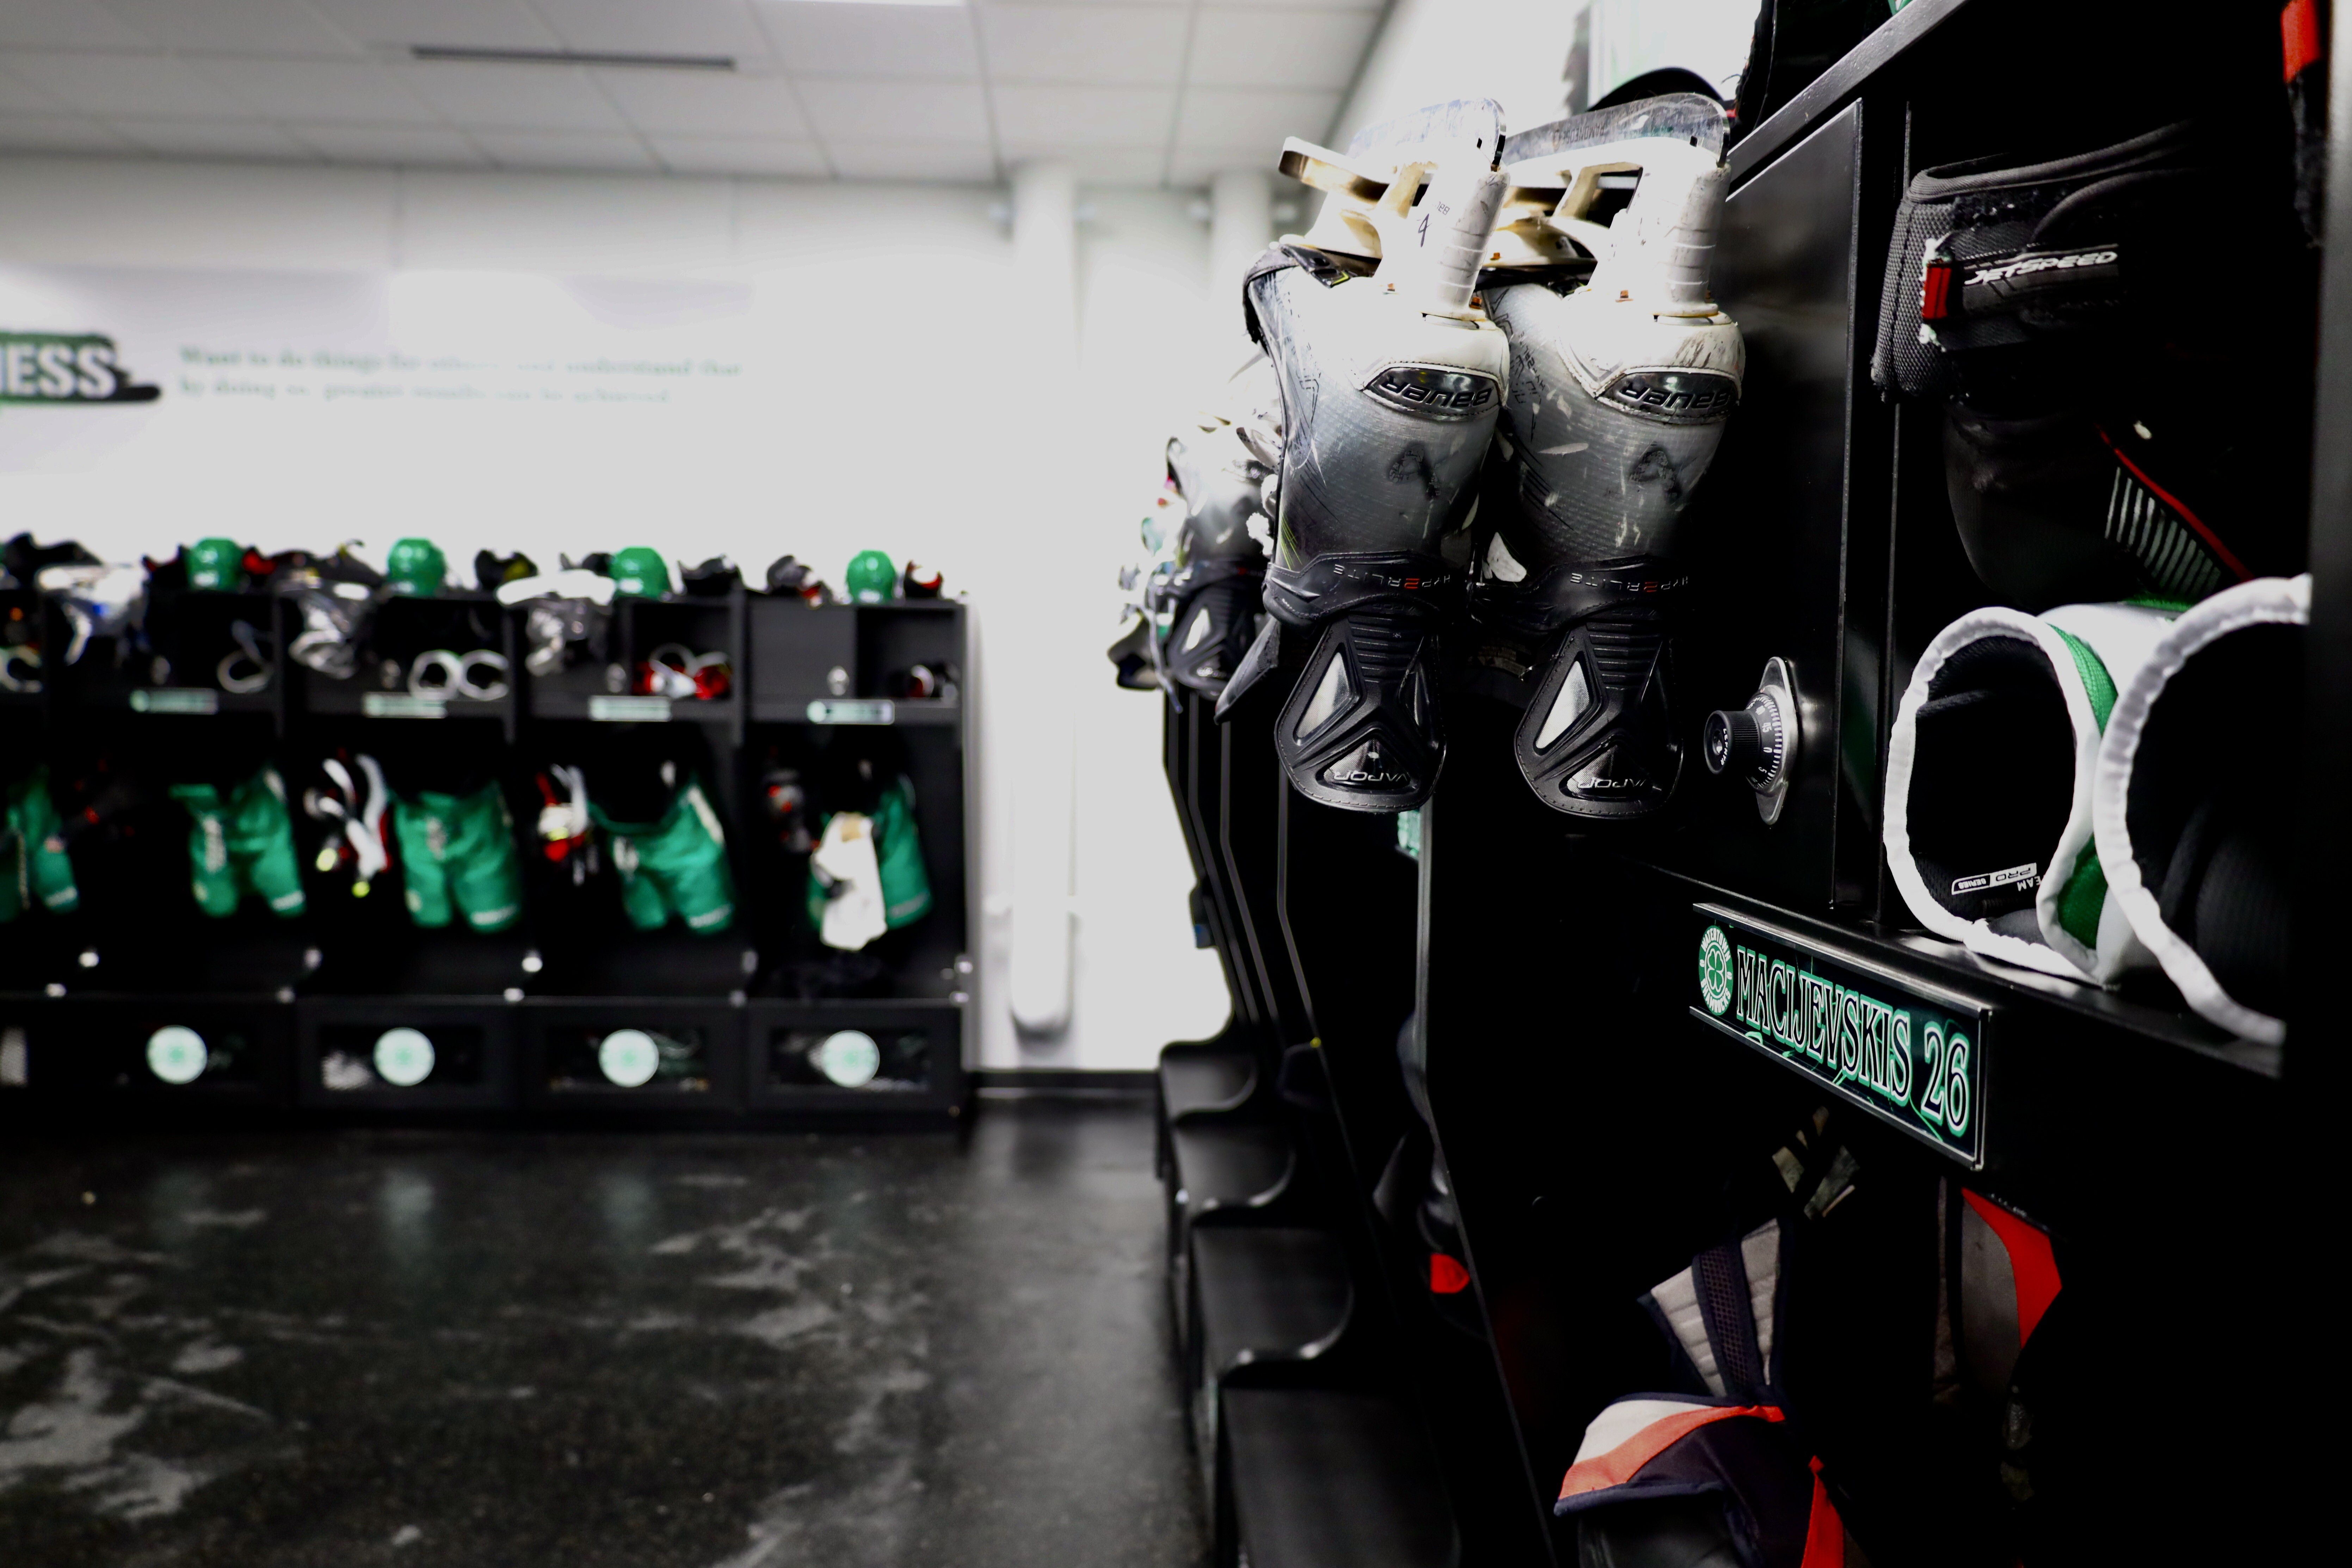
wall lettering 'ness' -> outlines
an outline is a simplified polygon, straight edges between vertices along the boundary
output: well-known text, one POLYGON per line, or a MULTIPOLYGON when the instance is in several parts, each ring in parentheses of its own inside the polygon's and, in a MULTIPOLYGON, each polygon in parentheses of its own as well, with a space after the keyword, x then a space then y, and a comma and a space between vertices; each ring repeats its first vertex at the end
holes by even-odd
POLYGON ((113 339, 99 334, 32 333, 0 331, 0 405, 39 405, 150 402, 158 396, 157 387, 138 384, 121 363, 113 339))
POLYGON ((1907 1109, 1932 1131, 1956 1138, 1966 1136, 1973 1110, 1969 1068, 1974 1042, 1947 1018, 1926 1017, 1735 942, 1734 1017, 1753 1037, 1804 1058, 1832 1081, 1862 1089, 1890 1106, 1907 1109))

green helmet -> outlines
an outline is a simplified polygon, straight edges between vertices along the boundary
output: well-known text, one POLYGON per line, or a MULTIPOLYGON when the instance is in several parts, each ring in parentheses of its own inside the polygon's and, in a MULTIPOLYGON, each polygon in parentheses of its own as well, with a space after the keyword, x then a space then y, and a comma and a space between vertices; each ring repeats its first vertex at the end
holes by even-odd
POLYGON ((388 554, 385 574, 387 586, 392 593, 419 596, 435 596, 442 591, 446 574, 446 561, 441 550, 427 539, 405 538, 394 542, 388 554))
POLYGON ((854 604, 877 604, 889 601, 895 596, 898 574, 897 567, 887 555, 877 550, 865 550, 854 556, 846 568, 845 578, 847 599, 854 604))
POLYGON ((193 590, 211 592, 238 592, 246 586, 242 547, 227 538, 211 537, 199 540, 184 550, 188 586, 193 590))
POLYGON ((616 595, 621 596, 657 598, 668 593, 671 585, 669 568, 666 560, 658 551, 647 546, 634 546, 615 552, 611 557, 607 574, 614 583, 616 595))

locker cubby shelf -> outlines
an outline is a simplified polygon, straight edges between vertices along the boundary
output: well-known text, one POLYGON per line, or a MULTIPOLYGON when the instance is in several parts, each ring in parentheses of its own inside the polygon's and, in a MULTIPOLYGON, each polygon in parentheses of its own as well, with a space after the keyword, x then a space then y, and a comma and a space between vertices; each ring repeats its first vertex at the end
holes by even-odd
MULTIPOLYGON (((257 693, 141 685, 105 643, 36 692, 0 694, 0 742, 131 761, 163 779, 186 759, 272 758, 299 793, 294 769, 335 751, 480 755, 499 781, 523 843, 526 920, 504 935, 417 931, 399 913, 397 875, 373 905, 319 891, 299 921, 205 921, 184 905, 186 821, 155 800, 131 880, 87 888, 81 914, 25 917, 0 967, 0 1031, 21 1030, 31 1080, 0 1083, 0 1117, 135 1103, 165 1120, 205 1121, 235 1108, 313 1117, 639 1118, 725 1123, 845 1117, 945 1123, 965 1103, 970 937, 963 605, 957 601, 819 608, 736 588, 719 596, 615 603, 604 662, 584 661, 541 678, 523 668, 525 611, 477 593, 383 602, 348 681, 285 667, 257 693), (530 774, 552 762, 673 756, 698 777, 726 827, 739 912, 727 936, 634 932, 621 918, 610 868, 583 894, 541 869, 529 834, 541 805, 530 774), (806 861, 775 842, 761 786, 773 766, 814 770, 831 744, 860 745, 859 731, 888 731, 915 787, 933 910, 853 962, 829 961, 805 915, 806 861), (851 1028, 887 1033, 875 1082, 855 1089, 772 1068, 769 1028, 823 1037, 851 1028), (730 689, 709 701, 613 691, 612 663, 627 672, 666 643, 727 658, 730 689), (508 692, 489 700, 418 698, 404 673, 420 649, 493 647, 509 659, 508 692), (135 1056, 173 1007, 240 1043, 189 1086, 152 1081, 135 1056), (656 1040, 656 1074, 642 1086, 614 1083, 595 1060, 603 1038, 630 1028, 656 1040), (413 1028, 432 1044, 432 1071, 406 1086, 388 1080, 373 1058, 383 1035, 413 1028), (894 669, 929 659, 956 688, 929 699, 878 696, 894 669), (811 720, 817 700, 851 705, 834 723, 811 720), (127 925, 107 912, 128 900, 144 912, 127 925)), ((183 600, 189 642, 205 651, 240 617, 281 648, 299 622, 286 598, 249 592, 183 600)), ((45 642, 62 647, 64 617, 54 604, 10 591, 43 620, 45 642)), ((296 812, 298 850, 308 858, 321 830, 296 812)), ((414 1041, 388 1047, 394 1072, 415 1071, 414 1041)))

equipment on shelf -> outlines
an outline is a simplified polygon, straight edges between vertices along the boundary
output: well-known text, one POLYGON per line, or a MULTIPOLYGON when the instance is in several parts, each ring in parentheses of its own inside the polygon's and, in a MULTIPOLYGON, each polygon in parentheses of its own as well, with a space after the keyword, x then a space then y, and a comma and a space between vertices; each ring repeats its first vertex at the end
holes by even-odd
POLYGON ((852 558, 845 571, 845 595, 847 602, 855 604, 877 604, 888 602, 895 596, 898 581, 898 568, 884 552, 870 549, 859 552, 852 558))
POLYGON ((60 817, 50 791, 50 770, 46 764, 36 764, 26 774, 0 789, 0 923, 37 909, 60 915, 79 908, 79 893, 60 817))
POLYGON ((688 776, 682 784, 675 763, 661 763, 662 784, 675 792, 656 819, 644 824, 617 820, 590 796, 589 816, 610 841, 612 860, 620 879, 623 908, 631 924, 640 931, 657 930, 675 918, 698 935, 713 935, 730 929, 734 922, 736 896, 728 860, 724 829, 698 781, 688 776))
POLYGON ((1510 342, 1508 392, 1492 452, 1469 609, 1480 630, 1474 662, 1487 689, 1525 713, 1513 737, 1516 763, 1536 796, 1554 811, 1595 820, 1643 817, 1664 808, 1680 773, 1685 744, 1673 693, 1672 617, 1690 578, 1676 558, 1677 523, 1709 466, 1738 397, 1745 363, 1740 329, 1714 302, 1707 283, 1728 174, 1721 156, 1728 128, 1720 105, 1687 93, 1570 118, 1513 139, 1507 225, 1496 236, 1496 254, 1528 269, 1492 271, 1482 287, 1486 311, 1510 342), (1598 215, 1630 188, 1630 198, 1604 226, 1598 215))
POLYGON ((814 569, 787 553, 771 564, 765 574, 765 587, 770 594, 796 594, 811 605, 829 605, 839 602, 832 589, 816 576, 814 569))
POLYGON ((478 591, 494 594, 508 584, 539 575, 539 570, 530 556, 520 552, 502 556, 488 549, 478 550, 475 557, 474 569, 478 591))
POLYGON ((391 799, 381 766, 372 755, 340 753, 323 759, 319 765, 328 783, 328 788, 306 787, 301 797, 305 816, 329 827, 312 865, 320 875, 348 877, 352 896, 366 897, 375 878, 390 868, 385 816, 391 799))
POLYGON ((2301 740, 2305 629, 2310 618, 2311 578, 2262 578, 2224 590, 2179 616, 2120 690, 2098 751, 2091 814, 2112 900, 2193 1010, 2224 1029, 2268 1044, 2282 1043, 2290 986, 2295 836, 2285 805, 2301 740), (2226 735, 2229 762, 2213 765, 2214 745, 2226 735))
POLYGON ((1888 253, 1872 378, 1882 392, 1940 403, 1948 412, 1945 450, 1949 502, 1970 563, 1996 595, 2025 607, 2148 595, 2189 602, 2252 575, 2300 569, 2307 490, 2310 377, 2305 333, 2314 288, 2313 253, 2294 212, 2291 174, 2256 127, 2189 119, 2099 150, 2027 163, 1999 155, 1928 169, 1910 182, 1888 253), (2181 213, 2200 209, 2230 234, 2231 289, 2179 289, 2169 273, 2181 213), (2235 384, 2266 388, 2260 400, 2214 398, 2221 366, 2235 384), (2240 301, 2260 300, 2269 325, 2252 331, 2240 301))
POLYGON ((1306 239, 1279 241, 1254 264, 1244 280, 1244 318, 1279 377, 1284 448, 1272 483, 1276 542, 1264 595, 1270 620, 1218 703, 1223 713, 1279 662, 1283 626, 1318 637, 1276 723, 1275 744, 1292 784, 1309 799, 1349 809, 1392 813, 1427 801, 1445 756, 1437 668, 1438 632, 1461 605, 1476 476, 1508 384, 1508 342, 1474 301, 1479 267, 1508 182, 1496 167, 1503 131, 1499 107, 1482 100, 1447 104, 1397 121, 1376 153, 1339 154, 1293 139, 1285 144, 1284 167, 1337 194, 1306 239))
POLYGON ((681 566, 679 573, 680 592, 687 598, 724 598, 742 584, 741 571, 725 555, 710 557, 692 567, 681 566))
POLYGON ((247 586, 246 551, 230 539, 209 536, 184 548, 180 556, 185 571, 184 584, 188 591, 205 593, 235 593, 247 586))
POLYGON ((820 823, 809 864, 806 906, 809 918, 826 947, 855 952, 886 933, 915 923, 931 911, 932 893, 915 817, 914 784, 903 773, 891 774, 888 761, 860 753, 845 763, 829 757, 824 796, 832 808, 820 823))
POLYGON ((435 930, 450 925, 455 913, 474 931, 488 933, 512 929, 523 917, 521 880, 512 819, 503 795, 495 782, 462 794, 419 790, 414 800, 394 797, 392 806, 394 837, 399 849, 405 906, 415 926, 435 930))
POLYGON ((673 589, 669 564, 658 551, 646 546, 632 546, 612 553, 606 569, 615 597, 657 599, 667 597, 673 589))
POLYGON ((434 697, 458 696, 479 701, 496 700, 508 695, 511 666, 506 656, 491 648, 475 648, 460 653, 444 647, 421 651, 412 660, 406 678, 406 689, 413 695, 434 697))
POLYGON ((635 689, 641 693, 676 700, 709 700, 726 697, 732 689, 732 663, 730 656, 722 650, 697 653, 676 642, 657 646, 640 665, 635 689))
POLYGON ((384 575, 384 588, 392 595, 427 597, 438 595, 445 588, 448 567, 443 552, 429 540, 413 537, 397 540, 389 550, 384 575))
POLYGON ((937 568, 919 565, 910 559, 903 566, 899 581, 899 597, 910 601, 940 599, 943 593, 943 576, 937 568))
POLYGON ((525 605, 526 668, 534 675, 549 675, 573 662, 601 663, 604 660, 615 588, 614 579, 584 568, 567 568, 555 574, 512 579, 496 592, 501 605, 525 605))
POLYGON ((72 631, 61 662, 68 666, 78 665, 93 638, 119 638, 130 626, 145 593, 145 573, 137 566, 92 563, 50 563, 40 568, 35 581, 42 594, 61 608, 72 631))
POLYGON ((282 778, 274 766, 266 766, 226 791, 207 781, 172 784, 168 794, 185 809, 192 822, 187 846, 193 896, 202 913, 220 920, 234 915, 245 896, 256 897, 279 918, 291 920, 304 913, 306 902, 282 778))
POLYGON ((1888 752, 1884 838, 1890 874, 1912 914, 1926 928, 1986 956, 2050 973, 2106 984, 2153 961, 2115 900, 2093 834, 2094 785, 2103 731, 2121 688, 2129 686, 2179 613, 2174 609, 2128 604, 2066 605, 2037 616, 1998 607, 1972 611, 1948 626, 1924 648, 1895 719, 1888 752))
POLYGON ((1258 634, 1270 524, 1262 513, 1263 488, 1280 458, 1279 391, 1271 363, 1255 353, 1223 385, 1217 405, 1196 416, 1192 428, 1168 440, 1166 471, 1184 506, 1168 573, 1155 575, 1145 590, 1146 620, 1160 632, 1151 641, 1166 680, 1212 697, 1220 696, 1258 634))

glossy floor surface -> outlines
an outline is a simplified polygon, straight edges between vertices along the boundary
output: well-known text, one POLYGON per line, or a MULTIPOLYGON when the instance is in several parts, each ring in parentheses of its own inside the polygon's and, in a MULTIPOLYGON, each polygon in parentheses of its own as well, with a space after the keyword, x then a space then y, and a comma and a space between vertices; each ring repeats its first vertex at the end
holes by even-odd
POLYGON ((1149 1113, 1138 1106, 1027 1100, 987 1103, 967 1142, 941 1135, 640 1135, 400 1131, 26 1142, 0 1144, 0 1562, 14 1565, 478 1565, 482 1568, 801 1568, 1188 1565, 1202 1561, 1197 1494, 1167 1348, 1149 1113))

